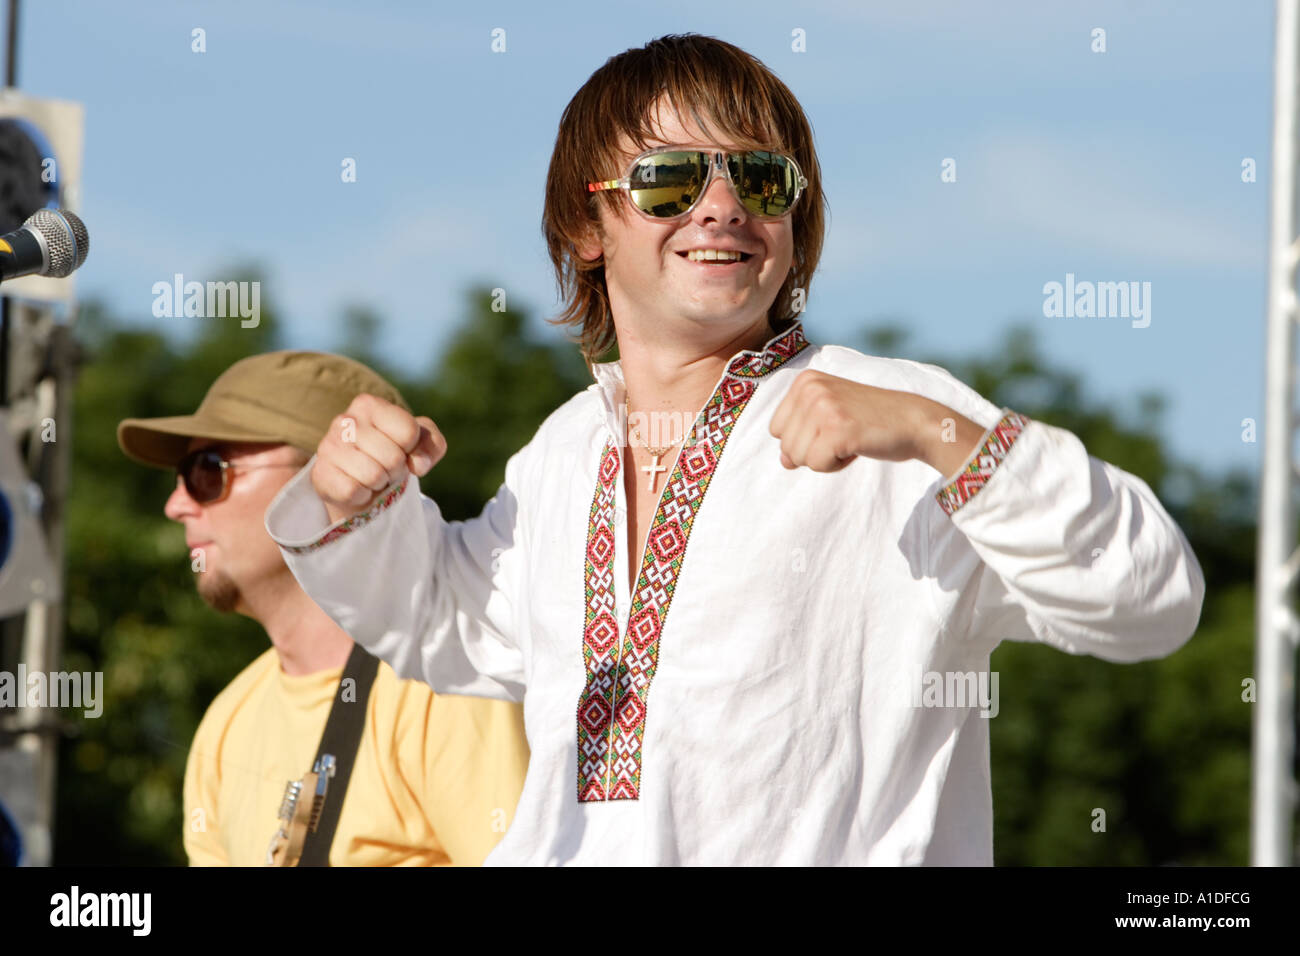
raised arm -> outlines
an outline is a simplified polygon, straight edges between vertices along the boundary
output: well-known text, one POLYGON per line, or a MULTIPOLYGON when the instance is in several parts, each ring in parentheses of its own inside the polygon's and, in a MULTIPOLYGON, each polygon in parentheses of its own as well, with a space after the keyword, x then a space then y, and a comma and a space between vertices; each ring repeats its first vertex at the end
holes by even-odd
POLYGON ((429 471, 445 454, 446 443, 431 419, 414 417, 401 408, 368 395, 358 397, 334 423, 311 462, 285 486, 266 512, 266 527, 301 586, 353 639, 390 664, 400 677, 423 680, 439 692, 522 701, 525 679, 515 601, 524 586, 523 532, 518 499, 524 450, 508 460, 504 484, 478 517, 469 521, 445 522, 436 503, 420 493, 416 477, 429 471))
MULTIPOLYGON (((1143 480, 1091 455, 1073 433, 1001 408, 964 463, 946 475, 934 496, 939 507, 929 509, 934 578, 939 588, 974 591, 973 601, 959 601, 952 625, 991 647, 1002 640, 1039 641, 1067 651, 1124 663, 1168 655, 1191 638, 1199 619, 1205 587, 1202 571, 1183 533, 1143 480)), ((971 402, 972 413, 987 421, 992 417, 971 402)))

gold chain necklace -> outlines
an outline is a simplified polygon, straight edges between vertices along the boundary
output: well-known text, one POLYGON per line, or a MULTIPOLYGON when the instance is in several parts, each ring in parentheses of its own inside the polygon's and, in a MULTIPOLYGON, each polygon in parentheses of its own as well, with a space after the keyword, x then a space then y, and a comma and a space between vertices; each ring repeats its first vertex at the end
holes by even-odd
MULTIPOLYGON (((658 472, 666 472, 668 467, 659 465, 659 460, 667 451, 681 443, 685 436, 661 448, 651 448, 640 436, 636 425, 631 425, 630 437, 635 438, 646 451, 651 454, 653 459, 652 464, 640 467, 648 474, 647 490, 653 492, 658 472)), ((625 398, 624 404, 625 420, 630 421, 628 403, 625 398)))

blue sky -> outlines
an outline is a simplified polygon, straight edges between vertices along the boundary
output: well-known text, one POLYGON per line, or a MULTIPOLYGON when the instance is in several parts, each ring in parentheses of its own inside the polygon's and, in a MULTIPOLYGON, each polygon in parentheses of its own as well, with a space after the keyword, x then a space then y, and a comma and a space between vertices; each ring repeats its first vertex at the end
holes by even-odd
POLYGON ((328 348, 337 344, 343 306, 366 302, 386 319, 378 351, 408 371, 423 370, 464 315, 464 291, 473 281, 506 288, 511 304, 532 310, 539 333, 561 337, 540 320, 556 310, 554 280, 540 232, 543 184, 559 116, 574 92, 608 57, 665 33, 698 32, 725 38, 758 56, 790 86, 812 120, 831 211, 825 251, 804 319, 813 342, 854 344, 863 325, 892 321, 907 325, 914 354, 987 352, 1012 322, 1032 323, 1049 358, 1082 372, 1093 396, 1129 406, 1146 390, 1166 395, 1165 435, 1177 455, 1211 469, 1257 465, 1262 445, 1242 442, 1242 418, 1262 419, 1273 34, 1272 3, 1124 2, 694 3, 342 3, 325 0, 197 0, 106 4, 95 0, 27 0, 22 7, 19 86, 26 94, 80 101, 87 111, 81 212, 92 234, 92 257, 78 275, 79 295, 101 297, 122 317, 187 335, 202 318, 153 318, 151 287, 157 281, 227 279, 241 262, 263 264, 262 300, 286 319, 288 347, 328 348), (1079 280, 1151 282, 1151 325, 1135 329, 1127 318, 1044 318, 1043 285, 1069 273, 1079 280), (340 182, 342 158, 357 159, 357 183, 340 182), (190 52, 193 28, 205 29, 207 53, 190 52), (491 52, 491 30, 506 29, 506 53, 491 52), (1245 157, 1258 162, 1257 183, 1240 180, 1245 157), (1106 29, 1106 53, 1091 52, 1093 28, 1106 29), (945 157, 957 162, 957 182, 940 182, 945 157), (790 49, 795 28, 806 31, 806 53, 790 49))

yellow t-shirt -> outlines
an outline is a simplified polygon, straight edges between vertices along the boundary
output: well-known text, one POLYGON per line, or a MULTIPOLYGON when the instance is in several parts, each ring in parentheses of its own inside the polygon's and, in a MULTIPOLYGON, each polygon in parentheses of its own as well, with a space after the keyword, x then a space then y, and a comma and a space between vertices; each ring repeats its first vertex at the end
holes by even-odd
MULTIPOLYGON (((364 731, 329 856, 330 866, 479 865, 504 834, 514 815, 529 760, 520 705, 502 701, 436 694, 424 683, 401 679, 382 661, 372 688, 364 731)), ((184 843, 191 865, 265 866, 268 847, 280 824, 277 816, 287 783, 310 771, 343 668, 299 676, 283 674, 273 647, 258 657, 215 698, 198 727, 188 758, 184 786, 184 843)))

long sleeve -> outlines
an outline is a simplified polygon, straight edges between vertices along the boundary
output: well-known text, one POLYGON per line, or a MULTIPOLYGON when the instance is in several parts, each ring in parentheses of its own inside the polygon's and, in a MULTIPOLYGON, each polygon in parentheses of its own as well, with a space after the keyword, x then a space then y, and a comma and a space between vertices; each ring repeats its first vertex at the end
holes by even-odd
POLYGON ((292 573, 315 602, 356 641, 390 665, 400 677, 423 680, 437 692, 521 701, 524 693, 524 658, 517 641, 516 596, 524 592, 523 533, 518 497, 525 447, 507 462, 504 484, 475 520, 445 522, 436 503, 421 494, 414 476, 388 490, 370 510, 330 526, 325 508, 309 482, 314 458, 277 494, 266 514, 266 529, 279 546, 292 573))
POLYGON ((938 587, 974 593, 956 606, 967 636, 991 647, 1002 640, 1041 641, 1070 653, 1089 654, 1112 661, 1134 661, 1166 656, 1188 640, 1197 626, 1204 594, 1204 575, 1184 535, 1143 480, 1091 456, 1073 433, 1005 410, 957 474, 945 478, 935 496, 940 508, 931 508, 933 569, 938 587))

